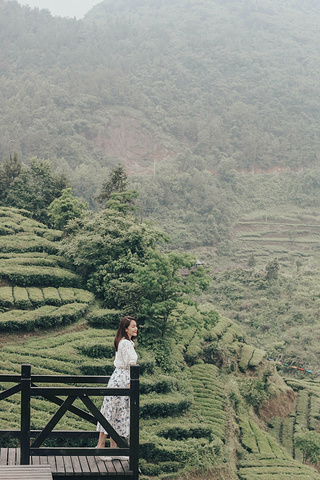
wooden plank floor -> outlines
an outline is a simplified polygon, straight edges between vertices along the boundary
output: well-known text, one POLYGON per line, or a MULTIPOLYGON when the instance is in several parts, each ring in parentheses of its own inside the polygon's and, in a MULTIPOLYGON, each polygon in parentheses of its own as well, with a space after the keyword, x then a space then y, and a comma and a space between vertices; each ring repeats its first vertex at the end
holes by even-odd
MULTIPOLYGON (((31 465, 50 465, 53 477, 53 479, 63 479, 65 480, 78 478, 84 480, 94 479, 96 480, 100 479, 115 478, 118 480, 124 479, 129 480, 133 475, 129 468, 129 461, 119 461, 121 460, 103 461, 97 456, 92 456, 88 457, 84 456, 54 456, 50 457, 44 456, 33 456, 31 459, 31 465)), ((20 449, 14 448, 0 448, 0 465, 20 465, 20 449)))
POLYGON ((0 480, 52 480, 52 475, 51 470, 49 465, 39 465, 35 466, 31 465, 0 465, 0 480))

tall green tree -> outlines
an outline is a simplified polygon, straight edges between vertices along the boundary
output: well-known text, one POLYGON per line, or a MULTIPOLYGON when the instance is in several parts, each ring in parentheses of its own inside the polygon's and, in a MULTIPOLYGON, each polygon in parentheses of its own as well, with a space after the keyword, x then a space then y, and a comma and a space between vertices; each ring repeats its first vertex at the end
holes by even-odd
POLYGON ((164 233, 144 222, 139 222, 137 218, 128 211, 121 211, 112 204, 97 213, 69 223, 72 232, 62 243, 61 252, 72 261, 77 271, 86 280, 88 288, 101 298, 106 307, 120 310, 125 313, 137 316, 141 324, 141 339, 144 344, 148 346, 150 338, 159 340, 159 351, 163 351, 174 336, 178 323, 184 321, 184 313, 187 305, 194 303, 195 296, 208 286, 209 278, 203 268, 195 266, 195 258, 189 255, 160 251, 159 244, 167 239, 164 233))
POLYGON ((132 281, 138 286, 139 296, 139 303, 138 307, 139 313, 143 321, 142 333, 143 339, 156 338, 162 341, 175 333, 177 324, 184 321, 186 307, 195 301, 195 296, 207 288, 209 284, 209 277, 203 267, 196 267, 196 260, 194 256, 173 252, 165 253, 158 250, 151 250, 144 263, 136 264, 132 276, 132 281))
POLYGON ((69 221, 81 217, 86 209, 88 209, 88 204, 81 201, 78 197, 74 197, 72 193, 72 188, 69 188, 62 190, 62 195, 54 200, 48 207, 49 215, 52 225, 54 228, 62 230, 66 227, 69 221))
POLYGON ((68 187, 68 181, 64 175, 55 175, 52 170, 51 163, 47 160, 32 158, 30 168, 25 167, 21 169, 20 173, 16 176, 10 184, 5 198, 2 202, 3 205, 26 209, 32 212, 33 218, 47 224, 50 223, 48 208, 52 201, 61 195, 62 190, 68 187))
POLYGON ((11 185, 14 180, 20 175, 22 166, 21 162, 18 157, 17 152, 12 155, 11 153, 9 159, 5 159, 3 163, 0 166, 0 201, 3 201, 7 196, 11 185))
POLYGON ((108 178, 104 181, 102 185, 100 194, 95 199, 100 203, 104 203, 108 201, 113 193, 119 193, 123 192, 127 190, 128 182, 127 175, 122 165, 119 165, 115 168, 114 168, 108 178))
POLYGON ((61 252, 73 262, 77 271, 83 276, 91 290, 101 297, 105 304, 110 307, 118 308, 118 301, 112 289, 112 282, 115 278, 126 282, 133 271, 133 261, 143 261, 149 248, 154 248, 157 242, 164 241, 166 237, 161 231, 145 223, 140 223, 135 216, 117 209, 110 207, 102 210, 95 214, 89 212, 84 219, 76 219, 70 222, 70 235, 66 238, 61 247, 61 252))

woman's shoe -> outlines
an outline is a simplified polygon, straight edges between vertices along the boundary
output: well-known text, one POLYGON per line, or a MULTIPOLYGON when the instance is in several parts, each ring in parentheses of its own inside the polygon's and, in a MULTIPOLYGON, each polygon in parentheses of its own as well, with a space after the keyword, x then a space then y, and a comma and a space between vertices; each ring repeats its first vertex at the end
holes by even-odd
POLYGON ((112 461, 113 459, 113 457, 103 456, 98 457, 103 461, 112 461))
POLYGON ((114 459, 113 460, 129 461, 129 456, 116 456, 112 458, 114 459))

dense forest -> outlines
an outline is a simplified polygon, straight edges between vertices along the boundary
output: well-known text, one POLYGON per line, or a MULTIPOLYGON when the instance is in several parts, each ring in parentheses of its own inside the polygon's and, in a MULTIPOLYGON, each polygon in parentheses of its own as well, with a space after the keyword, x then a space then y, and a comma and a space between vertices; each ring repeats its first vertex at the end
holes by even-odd
POLYGON ((193 154, 201 156, 207 169, 213 172, 224 160, 232 161, 239 170, 283 168, 297 169, 316 164, 318 157, 319 68, 317 63, 319 10, 315 1, 227 1, 176 1, 103 2, 89 12, 84 21, 52 18, 47 11, 31 10, 14 2, 1 0, 1 100, 3 115, 1 125, 1 158, 14 149, 26 160, 35 155, 50 158, 57 168, 71 170, 77 165, 74 181, 79 190, 88 197, 95 191, 87 185, 88 180, 96 187, 103 171, 121 159, 132 172, 153 172, 153 163, 172 158, 190 148, 193 154))

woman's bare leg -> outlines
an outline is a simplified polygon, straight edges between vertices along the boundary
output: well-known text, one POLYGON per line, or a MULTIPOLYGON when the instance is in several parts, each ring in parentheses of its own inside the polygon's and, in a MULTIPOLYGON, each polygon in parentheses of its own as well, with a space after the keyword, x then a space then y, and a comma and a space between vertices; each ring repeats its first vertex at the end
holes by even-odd
POLYGON ((116 448, 118 447, 115 441, 111 438, 110 439, 110 448, 116 448))
POLYGON ((100 432, 98 441, 97 448, 105 448, 105 444, 107 435, 105 433, 101 432, 100 432))

